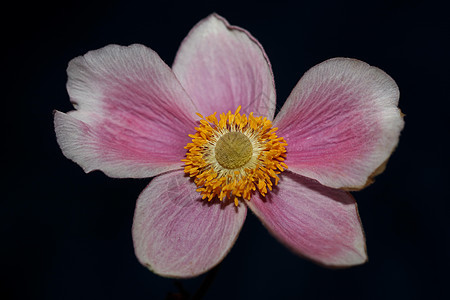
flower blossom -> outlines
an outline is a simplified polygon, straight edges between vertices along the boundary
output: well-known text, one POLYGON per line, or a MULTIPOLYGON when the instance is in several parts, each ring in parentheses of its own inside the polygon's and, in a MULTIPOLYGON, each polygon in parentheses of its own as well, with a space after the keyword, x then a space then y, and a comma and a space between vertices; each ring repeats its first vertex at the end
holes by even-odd
POLYGON ((270 62, 261 45, 246 31, 213 14, 197 24, 183 41, 171 68, 152 50, 142 45, 121 46, 110 45, 76 58, 69 63, 67 89, 75 110, 66 113, 55 111, 54 121, 57 140, 65 156, 80 165, 87 172, 99 169, 112 178, 138 178, 155 177, 140 195, 137 201, 132 232, 136 256, 142 264, 161 276, 187 278, 204 273, 219 263, 235 243, 249 208, 257 216, 272 235, 292 251, 324 266, 338 267, 357 265, 367 261, 365 239, 355 200, 347 191, 362 189, 381 171, 397 144, 404 122, 398 106, 399 90, 394 80, 381 70, 356 59, 334 58, 316 65, 304 74, 275 118, 275 87, 270 62))

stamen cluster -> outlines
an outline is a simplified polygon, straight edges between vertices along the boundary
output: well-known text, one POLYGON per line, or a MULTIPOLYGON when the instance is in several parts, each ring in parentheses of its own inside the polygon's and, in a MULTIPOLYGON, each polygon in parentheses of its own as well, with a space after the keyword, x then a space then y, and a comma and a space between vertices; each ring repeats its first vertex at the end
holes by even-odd
POLYGON ((226 198, 234 201, 235 205, 238 206, 238 198, 250 200, 252 194, 257 188, 263 197, 279 182, 278 174, 288 168, 284 161, 286 157, 286 142, 283 138, 276 135, 277 128, 272 128, 272 122, 265 117, 254 117, 252 112, 247 116, 239 113, 240 105, 233 115, 230 111, 226 114, 222 113, 218 119, 215 113, 206 117, 198 114, 201 118, 199 126, 195 128, 196 132, 189 135, 193 140, 184 147, 187 151, 186 158, 182 160, 185 164, 184 172, 193 178, 203 199, 210 201, 216 197, 221 201, 226 198), (234 144, 228 140, 231 132, 232 132, 234 144), (221 161, 229 161, 233 164, 225 164, 221 161), (224 148, 224 141, 228 142, 224 148))

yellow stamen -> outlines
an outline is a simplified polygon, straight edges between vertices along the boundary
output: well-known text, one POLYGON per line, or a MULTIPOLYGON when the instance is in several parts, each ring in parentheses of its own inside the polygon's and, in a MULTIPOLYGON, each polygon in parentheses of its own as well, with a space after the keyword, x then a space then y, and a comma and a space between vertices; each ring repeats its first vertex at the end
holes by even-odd
POLYGON ((196 132, 188 136, 193 140, 184 147, 187 149, 186 158, 182 160, 185 164, 184 172, 193 178, 203 199, 210 201, 215 197, 221 201, 226 198, 233 201, 235 205, 239 206, 239 199, 250 200, 253 192, 258 190, 263 197, 278 183, 279 179, 278 175, 287 168, 285 161, 287 142, 283 138, 276 135, 277 128, 273 128, 270 119, 259 117, 254 117, 252 112, 248 116, 240 114, 241 106, 239 106, 233 115, 230 111, 220 114, 218 119, 215 113, 204 118, 200 113, 196 114, 202 118, 199 126, 195 128, 196 132))

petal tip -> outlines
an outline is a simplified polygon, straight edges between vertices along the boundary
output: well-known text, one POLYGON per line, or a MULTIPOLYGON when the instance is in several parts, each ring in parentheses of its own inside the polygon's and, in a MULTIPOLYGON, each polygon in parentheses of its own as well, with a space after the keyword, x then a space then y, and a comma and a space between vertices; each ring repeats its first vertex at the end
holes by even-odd
MULTIPOLYGON (((344 269, 362 265, 368 262, 367 248, 364 240, 362 243, 357 243, 360 245, 354 245, 354 248, 349 250, 348 252, 344 253, 339 257, 337 257, 335 261, 331 261, 326 263, 322 261, 315 260, 308 257, 304 257, 314 263, 326 268, 333 269, 344 269)), ((300 255, 303 257, 305 256, 300 255)))

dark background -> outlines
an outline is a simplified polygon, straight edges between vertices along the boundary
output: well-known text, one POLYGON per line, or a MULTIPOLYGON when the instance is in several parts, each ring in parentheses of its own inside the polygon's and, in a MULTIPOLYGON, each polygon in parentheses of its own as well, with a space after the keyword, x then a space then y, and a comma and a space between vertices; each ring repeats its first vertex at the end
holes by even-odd
MULTIPOLYGON (((2 132, 2 196, 0 202, 0 299, 164 299, 167 293, 176 291, 173 281, 155 275, 140 265, 134 255, 131 236, 131 227, 135 201, 150 179, 112 179, 97 171, 87 175, 76 165, 63 156, 56 142, 53 130, 52 109, 67 111, 72 109, 65 89, 67 64, 72 58, 112 43, 123 44, 142 43, 154 49, 170 65, 183 38, 198 21, 215 11, 232 23, 249 30, 263 45, 272 63, 280 107, 302 74, 310 67, 328 58, 339 56, 359 58, 384 70, 396 80, 401 90, 400 108, 406 115, 406 125, 397 148, 384 172, 371 187, 355 193, 367 238, 369 262, 364 265, 344 270, 329 270, 297 257, 271 237, 256 218, 250 213, 238 241, 224 261, 206 299, 437 299, 448 297, 450 247, 449 196, 449 163, 447 141, 449 137, 449 43, 450 36, 448 12, 441 3, 430 1, 365 1, 343 2, 320 1, 236 2, 146 1, 142 3, 126 0, 105 3, 59 2, 31 4, 23 2, 2 8, 2 59, 3 87, 1 128, 2 132)), ((192 294, 204 277, 182 281, 184 286, 192 294)))

